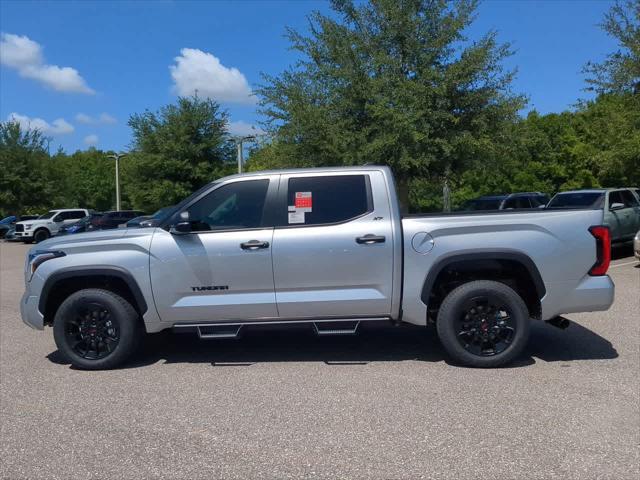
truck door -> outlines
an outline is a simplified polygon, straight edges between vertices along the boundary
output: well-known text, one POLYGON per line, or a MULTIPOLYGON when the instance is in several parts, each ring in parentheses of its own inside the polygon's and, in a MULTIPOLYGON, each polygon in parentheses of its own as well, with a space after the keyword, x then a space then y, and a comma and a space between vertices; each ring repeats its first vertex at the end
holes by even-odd
POLYGON ((640 205, 633 193, 629 190, 620 191, 625 205, 624 214, 625 226, 624 228, 625 236, 632 237, 634 236, 640 228, 640 205))
POLYGON ((278 184, 278 175, 227 182, 181 209, 188 212, 192 232, 183 234, 172 233, 159 228, 154 234, 150 248, 150 270, 153 295, 158 313, 163 322, 197 322, 277 318, 272 265, 272 249, 273 223, 265 216, 267 199, 276 195, 278 184))
POLYGON ((619 190, 609 192, 609 199, 608 208, 609 206, 610 227, 612 230, 612 240, 617 241, 622 240, 632 236, 636 233, 635 227, 636 223, 637 208, 635 208, 636 199, 630 191, 619 190), (621 208, 613 209, 614 204, 619 204, 621 208))
POLYGON ((274 231, 273 246, 274 276, 278 309, 280 318, 376 316, 389 315, 391 311, 393 258, 394 239, 392 235, 391 210, 387 189, 382 172, 355 171, 317 174, 309 173, 282 175, 277 205, 279 222, 274 231))

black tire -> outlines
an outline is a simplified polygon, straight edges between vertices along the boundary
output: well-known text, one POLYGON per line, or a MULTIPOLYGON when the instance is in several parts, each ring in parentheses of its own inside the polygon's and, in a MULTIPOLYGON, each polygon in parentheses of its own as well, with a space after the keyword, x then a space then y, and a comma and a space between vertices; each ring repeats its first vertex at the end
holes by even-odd
POLYGON ((75 367, 88 370, 112 369, 121 365, 137 350, 143 333, 142 323, 134 307, 122 297, 110 291, 101 289, 86 289, 75 292, 65 299, 56 312, 53 326, 55 342, 60 353, 75 367))
POLYGON ((33 236, 33 240, 35 243, 39 243, 46 240, 50 237, 50 235, 49 231, 43 228, 44 229, 39 229, 35 231, 33 236))
POLYGON ((458 287, 448 294, 442 303, 437 317, 437 332, 442 345, 454 361, 465 366, 480 368, 498 367, 508 364, 521 354, 528 341, 530 332, 530 321, 528 309, 521 297, 510 287, 500 282, 483 280, 469 282, 458 287))

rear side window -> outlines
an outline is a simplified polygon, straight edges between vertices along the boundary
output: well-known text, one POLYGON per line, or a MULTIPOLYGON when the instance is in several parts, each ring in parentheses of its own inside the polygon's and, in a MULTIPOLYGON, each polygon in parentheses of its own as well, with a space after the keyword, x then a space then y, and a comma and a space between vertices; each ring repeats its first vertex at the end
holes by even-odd
POLYGON ((373 203, 371 198, 369 180, 367 175, 341 175, 337 176, 306 177, 290 178, 288 182, 288 225, 319 225, 343 222, 353 219, 373 210, 373 203))
POLYGON ((532 208, 527 197, 521 196, 523 197, 514 197, 507 200, 504 207, 506 209, 527 209, 532 208))

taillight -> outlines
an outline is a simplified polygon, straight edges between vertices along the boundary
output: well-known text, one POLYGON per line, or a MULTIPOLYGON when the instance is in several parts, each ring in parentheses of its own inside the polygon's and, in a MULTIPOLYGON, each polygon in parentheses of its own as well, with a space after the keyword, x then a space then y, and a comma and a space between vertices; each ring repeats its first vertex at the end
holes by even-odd
POLYGON ((601 276, 605 275, 609 267, 611 259, 611 240, 609 227, 605 226, 593 226, 589 228, 590 233, 596 238, 596 250, 597 260, 596 262, 589 271, 589 275, 594 276, 601 276))

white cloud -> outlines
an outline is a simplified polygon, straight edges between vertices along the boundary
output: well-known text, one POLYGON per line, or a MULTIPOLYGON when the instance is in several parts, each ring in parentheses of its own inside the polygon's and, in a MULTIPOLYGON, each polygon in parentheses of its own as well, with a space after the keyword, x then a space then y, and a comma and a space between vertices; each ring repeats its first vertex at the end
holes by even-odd
POLYGON ((32 118, 14 112, 8 115, 8 121, 18 122, 23 130, 38 130, 47 135, 62 135, 74 132, 74 127, 65 120, 61 118, 54 120, 50 123, 40 118, 32 118))
POLYGON ((38 81, 48 87, 58 91, 91 94, 96 93, 86 83, 77 70, 73 68, 45 64, 41 45, 25 36, 21 36, 7 33, 2 33, 0 37, 0 63, 10 68, 16 69, 20 76, 38 81))
POLYGON ((106 113, 101 113, 98 119, 99 123, 107 124, 113 124, 117 123, 117 122, 116 118, 106 113))
POLYGON ((116 118, 106 113, 101 113, 99 116, 95 117, 82 113, 75 114, 75 120, 79 123, 88 125, 95 124, 113 124, 117 123, 116 118))
POLYGON ((90 124, 94 121, 92 117, 83 113, 80 113, 76 114, 75 119, 78 123, 85 124, 90 124))
POLYGON ((242 121, 237 121, 228 123, 228 132, 232 135, 242 136, 255 135, 261 135, 265 133, 265 131, 246 122, 242 121))
POLYGON ((173 90, 180 96, 190 96, 196 93, 200 96, 223 102, 246 104, 255 104, 255 98, 245 77, 238 69, 225 67, 218 58, 211 54, 198 49, 182 48, 179 56, 174 58, 176 64, 169 67, 174 84, 173 90))
POLYGON ((85 145, 89 146, 93 146, 97 145, 99 141, 99 137, 95 134, 91 134, 83 138, 83 140, 85 145))

